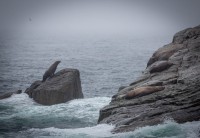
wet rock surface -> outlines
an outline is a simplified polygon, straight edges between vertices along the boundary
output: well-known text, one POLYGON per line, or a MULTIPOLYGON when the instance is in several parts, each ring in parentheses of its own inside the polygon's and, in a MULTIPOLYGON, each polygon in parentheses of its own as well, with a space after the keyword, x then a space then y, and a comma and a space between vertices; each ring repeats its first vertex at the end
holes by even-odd
POLYGON ((76 69, 64 69, 54 74, 54 76, 48 79, 44 82, 40 81, 35 81, 30 87, 26 89, 25 94, 26 92, 29 96, 29 97, 34 99, 37 103, 45 105, 50 105, 67 102, 67 101, 80 98, 83 98, 83 95, 81 85, 80 74, 78 70, 76 69))
POLYGON ((161 123, 167 119, 172 119, 179 123, 184 123, 184 122, 200 120, 200 26, 197 27, 186 29, 175 34, 172 43, 171 43, 160 48, 154 53, 147 63, 147 67, 144 72, 140 77, 128 86, 120 88, 117 94, 112 97, 112 100, 109 105, 100 110, 100 114, 99 118, 98 123, 105 123, 117 125, 113 131, 114 132, 121 132, 132 131, 139 127, 150 125, 155 125, 161 123), (165 89, 137 97, 128 99, 122 97, 129 92, 144 86, 161 86, 165 87, 165 89))

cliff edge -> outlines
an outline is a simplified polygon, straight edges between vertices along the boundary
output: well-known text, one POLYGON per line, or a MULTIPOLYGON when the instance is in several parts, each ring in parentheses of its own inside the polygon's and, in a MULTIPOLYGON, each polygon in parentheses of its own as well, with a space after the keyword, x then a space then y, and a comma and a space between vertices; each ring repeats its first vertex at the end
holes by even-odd
POLYGON ((112 97, 112 100, 109 105, 100 110, 100 114, 99 118, 98 123, 105 123, 112 124, 117 125, 113 131, 114 132, 121 132, 132 131, 139 127, 150 125, 155 125, 161 123, 167 119, 172 119, 179 123, 182 123, 190 121, 195 121, 200 120, 200 26, 195 27, 186 29, 175 34, 171 43, 164 46, 158 49, 152 56, 147 63, 147 67, 139 78, 128 86, 120 88, 117 94, 112 97))

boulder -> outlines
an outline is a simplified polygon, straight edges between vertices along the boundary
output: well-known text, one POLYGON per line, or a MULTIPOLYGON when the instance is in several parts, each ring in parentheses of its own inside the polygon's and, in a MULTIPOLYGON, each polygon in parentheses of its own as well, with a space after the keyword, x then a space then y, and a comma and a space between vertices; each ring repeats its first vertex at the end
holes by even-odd
POLYGON ((161 123, 167 119, 172 119, 179 123, 182 123, 190 121, 196 121, 200 120, 200 26, 198 26, 193 28, 187 29, 177 33, 173 38, 173 42, 158 49, 152 56, 149 60, 147 67, 141 76, 136 81, 131 83, 128 87, 122 89, 116 94, 112 97, 112 101, 106 106, 100 110, 100 114, 99 118, 98 123, 106 123, 115 125, 114 133, 122 132, 133 131, 137 128, 149 125, 155 125, 161 123), (162 87, 165 89, 151 93, 145 93, 145 95, 140 95, 140 97, 135 98, 118 98, 122 95, 135 94, 134 91, 138 90, 138 88, 148 87, 146 86, 157 87, 162 87))
POLYGON ((78 70, 76 69, 63 69, 55 74, 54 76, 48 79, 44 82, 40 81, 35 81, 30 87, 26 89, 25 93, 27 93, 28 94, 30 98, 32 98, 38 103, 44 105, 50 105, 62 103, 66 102, 70 100, 81 98, 83 98, 82 88, 81 87, 80 74, 78 70))
POLYGON ((16 90, 18 91, 11 92, 7 92, 0 94, 0 100, 3 99, 11 97, 13 94, 18 94, 22 93, 22 90, 16 90))

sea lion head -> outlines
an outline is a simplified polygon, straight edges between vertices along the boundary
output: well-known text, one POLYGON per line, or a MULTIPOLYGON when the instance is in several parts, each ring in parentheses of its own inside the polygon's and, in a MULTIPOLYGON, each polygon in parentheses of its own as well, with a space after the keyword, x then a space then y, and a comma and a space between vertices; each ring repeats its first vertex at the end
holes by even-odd
POLYGON ((57 61, 54 63, 58 64, 62 61, 57 61))

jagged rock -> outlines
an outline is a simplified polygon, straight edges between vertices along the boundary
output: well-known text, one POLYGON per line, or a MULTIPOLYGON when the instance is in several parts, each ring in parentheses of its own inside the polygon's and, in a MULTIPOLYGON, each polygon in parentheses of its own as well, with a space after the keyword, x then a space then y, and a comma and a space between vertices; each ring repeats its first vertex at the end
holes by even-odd
POLYGON ((187 41, 187 40, 192 38, 195 39, 199 37, 200 33, 200 24, 199 26, 192 28, 188 28, 175 34, 173 38, 173 43, 181 44, 182 43, 185 41, 187 41))
POLYGON ((162 81, 158 81, 154 80, 156 81, 152 80, 154 81, 149 81, 146 83, 142 85, 147 86, 162 86, 163 84, 163 82, 162 81))
POLYGON ((32 97, 32 93, 34 89, 35 89, 42 84, 42 81, 38 81, 40 80, 36 81, 33 83, 32 83, 30 87, 25 90, 25 93, 27 93, 31 99, 32 97))
POLYGON ((35 81, 30 87, 26 89, 25 93, 26 93, 38 103, 41 104, 46 105, 50 105, 67 102, 68 101, 74 99, 83 98, 83 95, 81 86, 80 75, 78 70, 76 69, 63 69, 55 74, 55 75, 44 82, 40 81, 35 81))
POLYGON ((127 87, 128 86, 121 86, 118 90, 118 92, 127 87))
POLYGON ((18 90, 13 92, 8 92, 0 94, 0 100, 3 99, 8 98, 14 94, 18 94, 22 93, 22 90, 18 90))
POLYGON ((113 96, 112 100, 109 105, 100 110, 100 114, 99 118, 98 123, 105 123, 117 125, 113 131, 114 133, 119 132, 134 131, 137 127, 141 127, 149 125, 155 125, 163 122, 167 118, 173 118, 176 122, 181 123, 200 120, 200 26, 188 29, 179 32, 173 37, 173 42, 163 47, 158 49, 152 56, 149 61, 145 70, 141 77, 127 87, 120 90, 117 94, 113 96), (150 94, 135 98, 131 99, 121 98, 116 98, 121 95, 125 95, 131 91, 138 88, 144 86, 161 86, 166 88, 164 89, 150 94), (158 62, 164 61, 174 64, 166 68, 153 73, 148 72, 151 67, 158 62))

